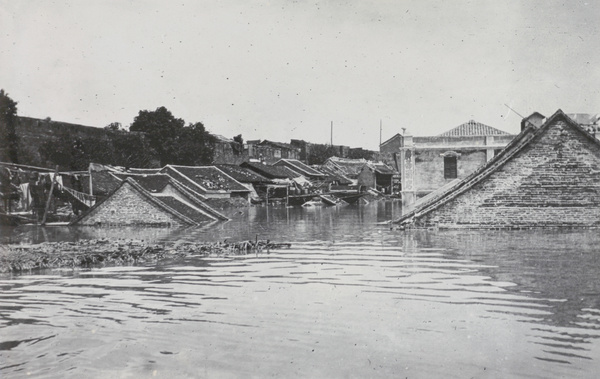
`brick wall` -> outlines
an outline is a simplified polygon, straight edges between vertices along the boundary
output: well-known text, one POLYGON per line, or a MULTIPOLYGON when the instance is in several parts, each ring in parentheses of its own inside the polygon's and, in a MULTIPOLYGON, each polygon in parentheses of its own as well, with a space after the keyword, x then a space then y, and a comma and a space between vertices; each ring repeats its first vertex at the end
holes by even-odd
POLYGON ((527 227, 550 226, 600 226, 600 150, 598 146, 579 131, 558 118, 557 120, 506 163, 471 189, 438 208, 418 218, 414 225, 424 227, 430 226, 449 227, 527 227))
POLYGON ((444 176, 444 158, 441 154, 447 151, 453 151, 461 154, 457 158, 457 169, 458 179, 465 178, 486 163, 486 154, 485 150, 462 150, 450 147, 446 150, 417 150, 414 152, 415 156, 415 189, 427 193, 435 190, 454 180, 454 178, 446 179, 444 176))
POLYGON ((161 225, 178 226, 182 224, 173 216, 149 201, 127 183, 125 183, 109 198, 82 219, 78 224, 83 225, 161 225))

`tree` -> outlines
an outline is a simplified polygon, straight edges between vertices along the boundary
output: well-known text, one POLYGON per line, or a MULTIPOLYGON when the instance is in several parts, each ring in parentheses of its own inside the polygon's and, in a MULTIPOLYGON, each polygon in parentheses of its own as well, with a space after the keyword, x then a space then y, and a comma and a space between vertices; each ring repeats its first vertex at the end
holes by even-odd
POLYGON ((310 150, 307 156, 307 163, 310 165, 318 165, 322 164, 329 158, 336 155, 336 149, 330 145, 316 144, 311 146, 310 150))
POLYGON ((0 89, 0 158, 3 160, 7 159, 13 163, 19 163, 18 154, 19 140, 16 133, 17 119, 17 102, 13 101, 3 89, 0 89))
POLYGON ((208 164, 212 163, 214 152, 214 146, 215 138, 206 131, 203 124, 199 122, 194 124, 190 124, 179 131, 176 138, 172 141, 174 145, 168 148, 172 150, 173 159, 172 163, 177 164, 195 166, 208 164))
POLYGON ((105 130, 114 131, 126 131, 126 130, 122 125, 121 123, 117 122, 113 122, 104 127, 105 130))
POLYGON ((212 163, 214 148, 215 138, 206 131, 203 124, 199 122, 185 126, 184 119, 175 118, 165 107, 160 107, 153 111, 140 111, 129 128, 130 132, 143 132, 147 135, 150 145, 156 152, 161 164, 200 165, 212 163))
POLYGON ((239 155, 243 153, 244 149, 243 145, 244 141, 241 134, 238 135, 233 137, 233 142, 230 143, 232 150, 235 155, 239 155))
POLYGON ((184 120, 176 118, 164 106, 158 108, 154 111, 142 110, 135 118, 129 129, 132 132, 144 132, 148 137, 150 145, 156 152, 162 166, 174 162, 178 153, 176 149, 177 144, 176 139, 184 127, 185 123, 184 120))

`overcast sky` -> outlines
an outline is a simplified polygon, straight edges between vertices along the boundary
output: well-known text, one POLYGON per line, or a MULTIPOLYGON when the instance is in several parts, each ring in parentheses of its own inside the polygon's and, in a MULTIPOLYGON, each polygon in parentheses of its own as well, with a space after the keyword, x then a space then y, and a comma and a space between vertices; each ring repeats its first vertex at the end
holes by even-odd
POLYGON ((600 113, 600 1, 405 1, 401 0, 263 1, 239 0, 213 1, 66 1, 0 0, 0 85, 18 104, 19 115, 102 127, 114 121, 128 126, 140 110, 153 110, 162 105, 187 122, 202 122, 210 132, 230 137, 241 133, 245 139, 269 139, 286 143, 292 138, 321 143, 330 142, 330 125, 333 121, 333 143, 378 149, 380 120, 383 126, 383 141, 405 128, 412 135, 436 135, 472 119, 511 133, 518 133, 520 118, 504 104, 525 116, 537 110, 548 117, 559 108, 568 113, 600 113))

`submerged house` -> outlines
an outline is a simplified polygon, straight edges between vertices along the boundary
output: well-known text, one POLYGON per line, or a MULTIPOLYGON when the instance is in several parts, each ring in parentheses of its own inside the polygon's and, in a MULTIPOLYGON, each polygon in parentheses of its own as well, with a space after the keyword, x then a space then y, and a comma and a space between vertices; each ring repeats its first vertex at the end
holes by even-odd
POLYGON ((532 123, 525 129, 505 148, 483 166, 451 188, 431 199, 395 222, 409 227, 476 228, 571 227, 600 227, 600 142, 576 122, 559 110, 539 126, 532 123))
POLYGON ((303 176, 309 180, 316 181, 323 181, 327 176, 327 175, 311 167, 296 159, 281 159, 275 163, 274 166, 279 167, 285 167, 294 172, 298 173, 299 176, 303 176))
POLYGON ((256 200, 260 197, 259 194, 265 192, 267 188, 274 186, 275 182, 256 172, 249 169, 237 165, 219 164, 216 167, 233 178, 246 187, 251 191, 251 199, 256 200))
POLYGON ((189 166, 167 165, 160 170, 160 173, 168 175, 186 187, 208 199, 226 199, 238 197, 249 200, 250 190, 239 182, 214 166, 189 166))
POLYGON ((244 162, 239 166, 246 168, 259 174, 278 183, 290 182, 301 175, 286 168, 287 167, 274 166, 265 164, 258 162, 244 162))
POLYGON ((358 176, 358 185, 362 187, 371 188, 386 194, 392 194, 400 192, 400 176, 393 168, 381 162, 368 162, 363 167, 358 176))
POLYGON ((127 176, 118 187, 105 198, 97 203, 89 210, 71 222, 70 225, 87 225, 91 226, 106 225, 133 225, 156 226, 187 226, 198 225, 202 222, 216 220, 206 212, 201 211, 197 204, 190 200, 186 201, 178 197, 165 194, 158 196, 146 190, 134 179, 127 176))
POLYGON ((389 155, 394 165, 398 167, 401 178, 402 199, 405 206, 412 206, 421 198, 439 189, 453 184, 469 175, 490 160, 510 142, 515 136, 487 125, 471 120, 437 136, 427 136, 421 137, 397 134, 380 145, 380 152, 385 155, 389 155))
POLYGON ((367 163, 368 161, 364 159, 357 159, 343 158, 332 156, 323 163, 322 167, 329 169, 339 174, 352 180, 356 181, 363 168, 367 163))
POLYGON ((188 188, 166 174, 143 174, 121 173, 112 173, 122 180, 129 178, 133 180, 153 196, 158 198, 168 205, 175 209, 180 209, 182 213, 187 215, 197 222, 216 221, 224 221, 229 219, 205 203, 206 198, 198 193, 188 188), (185 207, 179 205, 179 203, 183 203, 185 207))

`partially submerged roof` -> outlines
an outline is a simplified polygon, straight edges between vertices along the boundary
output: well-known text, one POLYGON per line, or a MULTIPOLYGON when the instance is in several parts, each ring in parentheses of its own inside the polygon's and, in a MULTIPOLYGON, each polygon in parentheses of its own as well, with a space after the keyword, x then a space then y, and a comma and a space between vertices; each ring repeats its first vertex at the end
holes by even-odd
MULTIPOLYGON (((92 183, 92 194, 96 196, 106 196, 120 186, 122 182, 122 179, 117 178, 109 171, 91 171, 92 183)), ((90 185, 89 180, 82 180, 83 192, 89 194, 90 192, 90 185)))
POLYGON ((307 177, 324 178, 326 175, 319 171, 309 166, 298 160, 294 159, 281 159, 275 163, 274 166, 281 166, 283 165, 298 173, 307 177))
MULTIPOLYGON (((477 200, 482 202, 481 208, 485 208, 484 214, 494 211, 519 212, 514 223, 527 226, 526 216, 530 213, 548 211, 556 220, 549 218, 540 220, 542 225, 567 225, 566 215, 570 212, 576 212, 574 219, 580 218, 581 209, 592 208, 591 212, 600 212, 596 198, 600 190, 591 183, 597 183, 600 178, 600 171, 595 168, 600 162, 600 142, 576 122, 559 110, 541 126, 531 125, 525 129, 500 152, 484 165, 467 177, 417 208, 394 221, 403 224, 412 224, 430 216, 434 219, 437 211, 450 204, 473 204, 470 198, 462 198, 472 191, 481 190, 491 178, 507 187, 501 191, 509 193, 503 201, 495 201, 492 194, 486 194, 477 200), (538 151, 534 151, 534 155, 544 160, 531 160, 530 167, 522 169, 534 173, 538 170, 542 170, 541 175, 548 183, 540 183, 539 179, 529 183, 518 182, 514 175, 502 172, 503 167, 518 159, 522 166, 537 142, 547 134, 557 136, 547 146, 546 152, 552 152, 552 157, 543 155, 538 151), (591 162, 581 153, 577 153, 584 162, 579 162, 586 168, 585 172, 573 172, 578 163, 573 157, 563 158, 562 149, 569 148, 582 151, 568 136, 573 133, 591 148, 591 155, 597 162, 591 162), (540 202, 520 209, 518 201, 525 202, 534 197, 540 202), (586 193, 585 201, 570 197, 578 192, 586 193), (558 144, 554 141, 564 139, 562 144, 558 144), (558 209, 562 209, 564 213, 556 213, 558 209), (461 200, 453 201, 461 196, 461 200)), ((455 217, 470 217, 472 211, 462 214, 450 212, 455 217)), ((597 213, 595 223, 600 222, 600 217, 597 213)))
POLYGON ((327 159, 323 165, 337 171, 339 173, 350 178, 355 177, 360 173, 362 169, 368 162, 366 159, 360 159, 340 158, 335 156, 327 159))
POLYGON ((202 190, 208 192, 214 191, 235 192, 250 192, 247 188, 236 180, 214 166, 189 166, 167 165, 160 172, 176 177, 174 178, 185 185, 190 184, 197 186, 202 190))
POLYGON ((266 184, 273 184, 272 180, 258 173, 247 168, 242 167, 237 165, 227 164, 219 164, 215 166, 230 176, 241 183, 266 184))
POLYGON ((143 174, 156 174, 160 172, 161 168, 149 168, 151 169, 145 168, 129 168, 126 172, 126 173, 143 174))
POLYGON ((111 173, 115 176, 122 180, 123 180, 129 177, 134 180, 139 184, 146 190, 152 193, 154 193, 162 191, 166 185, 170 182, 171 178, 168 174, 143 174, 121 173, 111 173))
POLYGON ((458 126, 450 130, 438 135, 441 137, 452 137, 475 136, 481 136, 504 135, 511 135, 508 133, 503 131, 481 123, 477 122, 473 120, 469 120, 469 121, 458 126))
POLYGON ((244 162, 240 166, 248 168, 270 179, 292 179, 300 176, 300 174, 292 172, 285 167, 273 166, 255 162, 244 162))
MULTIPOLYGON (((148 214, 142 215, 130 212, 123 212, 119 214, 117 219, 114 213, 114 208, 107 209, 106 205, 114 200, 118 201, 118 197, 124 187, 131 187, 132 193, 137 194, 137 201, 144 202, 151 205, 157 212, 163 212, 168 215, 182 225, 196 225, 199 223, 180 211, 190 207, 178 201, 174 202, 170 205, 162 201, 161 198, 153 196, 134 180, 130 178, 126 178, 108 196, 94 205, 94 206, 71 222, 70 225, 75 225, 80 224, 94 215, 99 213, 106 212, 102 219, 107 221, 101 223, 112 224, 156 225, 165 223, 161 219, 148 214)), ((131 199, 127 206, 134 207, 139 206, 136 203, 132 204, 131 199)))
POLYGON ((319 169, 322 171, 327 175, 327 180, 332 181, 336 181, 340 184, 342 185, 346 185, 353 184, 353 181, 346 176, 341 173, 338 172, 338 171, 326 166, 323 166, 319 169))

